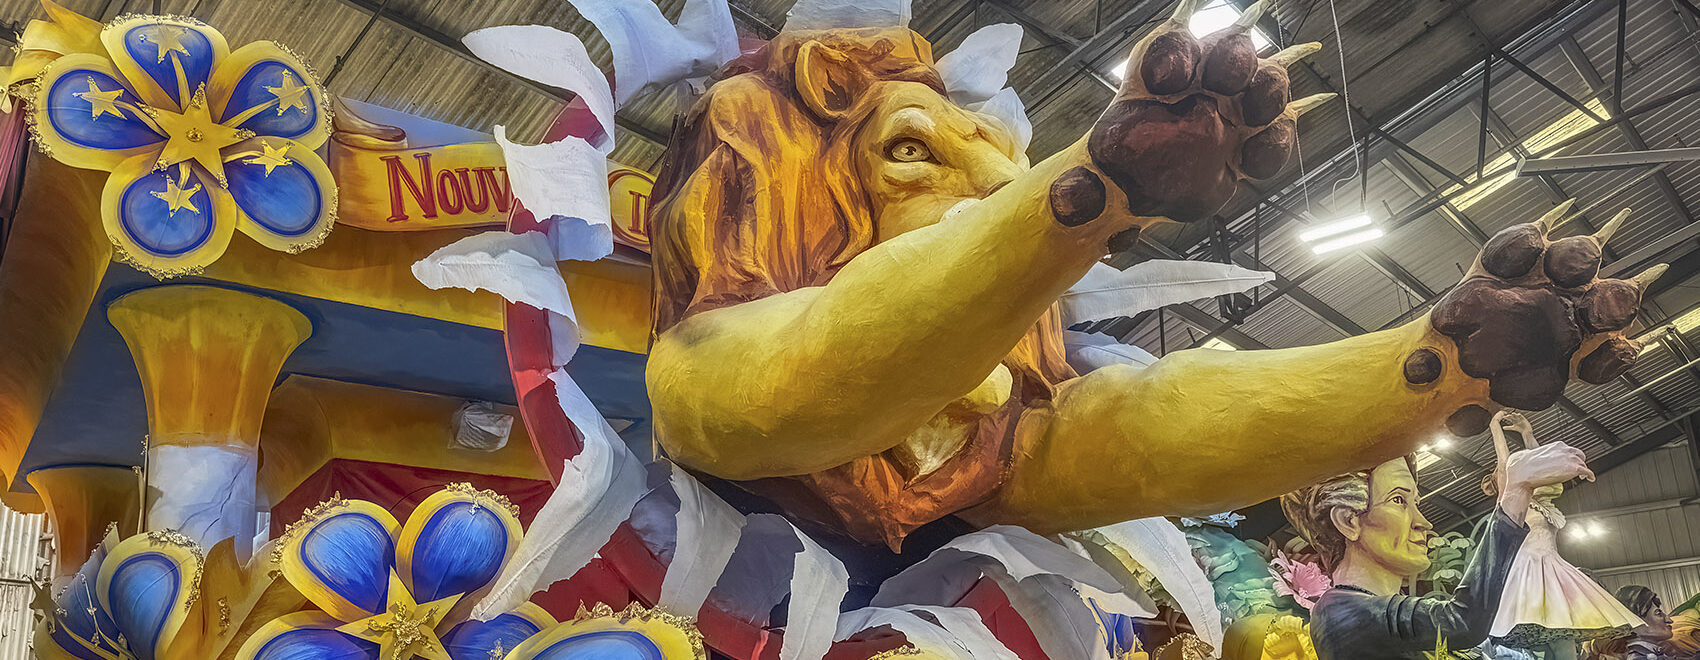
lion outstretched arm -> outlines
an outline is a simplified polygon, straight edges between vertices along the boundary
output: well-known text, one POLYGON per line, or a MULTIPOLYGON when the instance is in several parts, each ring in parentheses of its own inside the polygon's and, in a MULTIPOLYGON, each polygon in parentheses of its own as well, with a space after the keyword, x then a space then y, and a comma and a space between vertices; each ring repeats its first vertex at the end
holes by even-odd
POLYGON ((1638 308, 1642 291, 1664 270, 1657 266, 1631 280, 1597 279, 1603 242, 1623 216, 1598 234, 1548 241, 1544 235, 1569 209, 1566 203, 1537 222, 1509 227, 1487 243, 1471 272, 1424 317, 1400 327, 1315 346, 1255 351, 1185 350, 1167 356, 1145 370, 1120 366, 1098 370, 1064 384, 1050 407, 1029 412, 1018 431, 1016 468, 1000 499, 973 514, 984 522, 1023 524, 1045 532, 1081 529, 1147 516, 1209 514, 1250 505, 1310 483, 1409 453, 1447 427, 1461 436, 1481 433, 1498 405, 1538 411, 1555 403, 1573 376, 1598 384, 1619 376, 1639 354, 1640 344, 1622 335, 1638 308))
POLYGON ((854 257, 829 282, 692 315, 659 335, 649 355, 648 387, 657 415, 657 434, 671 455, 682 463, 726 478, 743 479, 812 473, 889 449, 953 401, 972 391, 991 374, 1033 324, 1100 256, 1114 226, 1068 226, 1053 220, 1047 199, 1050 184, 1085 158, 1074 148, 1023 173, 988 197, 942 221, 891 238, 854 257))
POLYGON ((890 41, 878 34, 782 33, 765 76, 744 75, 717 84, 700 107, 724 110, 698 115, 675 154, 699 165, 657 208, 658 223, 675 237, 662 242, 658 264, 685 264, 695 269, 676 280, 687 310, 662 316, 646 374, 660 442, 681 463, 725 478, 744 479, 813 473, 887 450, 988 378, 1044 312, 1106 252, 1111 238, 1165 219, 1189 221, 1208 216, 1226 202, 1241 179, 1275 175, 1295 147, 1297 117, 1326 98, 1291 101, 1285 68, 1317 48, 1313 43, 1259 59, 1243 24, 1197 40, 1186 29, 1191 2, 1137 47, 1123 88, 1087 136, 1028 171, 1017 171, 1009 154, 989 157, 982 125, 918 78, 878 79, 870 71, 902 71, 898 66, 859 67, 856 57, 903 52, 918 42, 906 29, 890 41), (825 280, 794 276, 812 248, 831 241, 807 240, 807 222, 779 216, 789 203, 817 221, 854 202, 840 192, 854 178, 873 200, 872 243, 825 280), (832 149, 849 149, 851 158, 816 191, 804 183, 832 149), (783 97, 750 91, 775 79, 795 84, 783 97), (779 231, 806 238, 764 253, 779 231), (752 124, 747 116, 799 116, 794 122, 752 124), (771 287, 763 277, 775 271, 790 278, 771 287), (946 214, 962 199, 976 201, 946 214))

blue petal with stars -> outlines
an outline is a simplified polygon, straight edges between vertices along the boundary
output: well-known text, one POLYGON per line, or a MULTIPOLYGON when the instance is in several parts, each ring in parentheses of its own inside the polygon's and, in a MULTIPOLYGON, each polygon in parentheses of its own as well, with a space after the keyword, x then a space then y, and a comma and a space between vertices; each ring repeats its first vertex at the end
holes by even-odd
POLYGON ((50 636, 60 648, 83 660, 100 660, 114 656, 101 654, 88 647, 92 646, 109 652, 116 651, 107 640, 117 639, 118 629, 109 615, 93 599, 93 579, 85 574, 78 574, 72 580, 56 603, 63 612, 58 625, 52 628, 50 636))
POLYGON ((236 652, 234 660, 377 660, 381 648, 376 644, 335 630, 342 622, 319 611, 308 610, 283 615, 264 624, 249 637, 236 652))
POLYGON ((265 642, 255 656, 255 660, 364 660, 377 657, 379 650, 378 645, 334 630, 320 629, 298 629, 282 633, 265 642))
POLYGON ((359 608, 372 613, 384 612, 389 585, 389 574, 394 552, 393 540, 384 523, 362 513, 350 512, 333 515, 316 522, 303 536, 297 556, 322 586, 359 608))
POLYGON ((649 638, 638 632, 630 630, 602 630, 575 635, 551 644, 525 660, 667 660, 658 646, 649 638))
POLYGON ((288 239, 299 238, 317 229, 319 219, 324 213, 326 204, 321 187, 311 172, 298 161, 274 167, 268 175, 266 165, 239 159, 225 163, 230 192, 243 212, 264 230, 288 239))
POLYGON ((206 35, 187 26, 160 23, 135 25, 124 31, 124 47, 129 55, 146 75, 181 105, 191 95, 211 78, 216 55, 213 44, 206 35), (179 66, 183 75, 179 78, 179 66))
POLYGON ((488 621, 469 620, 455 627, 441 639, 452 660, 488 660, 495 649, 512 650, 525 640, 538 633, 542 627, 536 622, 514 613, 506 613, 488 621))
POLYGON ((436 600, 455 594, 469 593, 483 587, 496 577, 508 553, 507 526, 491 507, 472 502, 459 501, 446 504, 429 512, 429 516, 412 545, 410 568, 414 596, 423 602, 436 600))
POLYGON ((47 118, 54 133, 76 146, 104 150, 124 150, 163 142, 164 138, 120 104, 136 105, 141 101, 110 74, 92 69, 74 68, 66 71, 55 71, 50 80, 44 82, 49 85, 46 95, 47 118), (101 97, 115 91, 120 92, 109 105, 101 101, 101 97))
POLYGON ((154 172, 137 180, 124 191, 119 203, 119 225, 125 236, 149 254, 167 257, 183 255, 204 245, 213 237, 216 213, 208 187, 198 176, 190 176, 187 182, 181 182, 174 176, 176 169, 154 172))
POLYGON ((262 60, 247 70, 233 87, 218 121, 225 123, 243 114, 252 113, 237 126, 254 132, 259 135, 299 138, 315 128, 320 117, 317 92, 307 76, 298 68, 277 60, 262 60))
POLYGON ((180 572, 177 563, 165 555, 157 553, 144 553, 125 558, 113 574, 108 585, 107 602, 111 604, 117 629, 123 633, 131 648, 141 660, 152 660, 155 648, 186 579, 180 572))

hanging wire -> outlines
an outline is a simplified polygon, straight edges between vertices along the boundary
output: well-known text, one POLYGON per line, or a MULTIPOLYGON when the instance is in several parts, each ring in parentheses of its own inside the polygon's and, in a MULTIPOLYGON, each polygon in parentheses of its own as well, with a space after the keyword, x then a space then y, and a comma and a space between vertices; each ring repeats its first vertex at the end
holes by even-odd
POLYGON ((1350 174, 1342 177, 1336 181, 1331 191, 1331 199, 1337 197, 1340 183, 1362 176, 1363 187, 1360 193, 1360 210, 1366 211, 1367 191, 1367 173, 1364 167, 1363 154, 1359 149, 1352 117, 1352 108, 1349 92, 1349 75, 1346 68, 1343 40, 1335 0, 1328 1, 1336 42, 1336 48, 1341 75, 1340 84, 1341 95, 1345 106, 1344 115, 1353 152, 1355 170, 1350 174))

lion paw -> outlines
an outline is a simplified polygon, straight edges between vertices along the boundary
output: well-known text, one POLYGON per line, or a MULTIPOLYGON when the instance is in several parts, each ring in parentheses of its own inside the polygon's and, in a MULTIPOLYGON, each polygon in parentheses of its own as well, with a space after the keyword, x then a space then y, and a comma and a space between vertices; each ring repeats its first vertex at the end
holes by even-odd
POLYGON ((1321 48, 1316 43, 1294 46, 1260 61, 1247 31, 1262 13, 1263 2, 1245 11, 1235 25, 1198 39, 1185 26, 1198 2, 1186 0, 1171 18, 1135 46, 1119 95, 1094 125, 1087 148, 1095 166, 1126 194, 1134 216, 1159 216, 1185 222, 1209 216, 1229 200, 1240 178, 1261 179, 1275 175, 1285 164, 1297 143, 1296 117, 1334 96, 1326 93, 1291 103, 1287 67, 1321 48))
POLYGON ((1604 383, 1624 373, 1639 354, 1640 344, 1622 334, 1634 319, 1647 286, 1665 270, 1660 264, 1629 280, 1598 279, 1604 243, 1629 214, 1626 209, 1594 235, 1574 236, 1549 242, 1547 234, 1569 211, 1574 202, 1566 202, 1533 223, 1516 225, 1499 232, 1486 243, 1466 279, 1438 301, 1430 317, 1433 327, 1456 344, 1459 367, 1470 377, 1489 380, 1489 397, 1500 405, 1529 410, 1545 409, 1558 401, 1573 372, 1586 383, 1604 383))

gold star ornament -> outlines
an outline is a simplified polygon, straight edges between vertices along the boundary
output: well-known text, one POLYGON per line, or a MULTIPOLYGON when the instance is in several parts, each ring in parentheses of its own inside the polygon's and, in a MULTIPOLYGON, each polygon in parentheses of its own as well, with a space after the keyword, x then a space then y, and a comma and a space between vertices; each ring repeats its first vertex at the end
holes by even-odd
POLYGON ((182 183, 167 176, 167 188, 164 192, 152 191, 151 195, 165 202, 168 208, 169 215, 173 216, 180 210, 186 209, 193 213, 200 214, 199 209, 193 204, 193 196, 202 190, 200 185, 196 184, 187 189, 182 188, 182 183))
POLYGON ((182 27, 170 25, 158 25, 136 37, 141 41, 150 42, 155 45, 158 63, 163 63, 170 53, 180 53, 186 57, 190 55, 189 49, 181 42, 187 29, 182 27))
POLYGON ((308 111, 308 98, 309 87, 301 84, 288 70, 281 71, 281 79, 278 86, 268 86, 264 88, 276 98, 278 115, 283 115, 286 111, 297 108, 304 112, 308 111))
POLYGON ((407 660, 416 656, 428 660, 451 660, 436 631, 437 626, 463 595, 457 594, 425 604, 418 604, 395 573, 391 570, 386 609, 383 613, 343 625, 338 631, 376 643, 380 646, 378 660, 407 660))
POLYGON ((91 119, 99 119, 104 113, 124 118, 117 105, 117 100, 124 92, 123 88, 108 91, 100 88, 97 84, 93 76, 86 76, 87 91, 72 93, 75 97, 88 101, 91 105, 91 119))
POLYGON ((288 145, 282 144, 275 146, 269 141, 261 139, 260 143, 262 154, 246 159, 245 163, 253 165, 263 165, 265 169, 265 176, 269 176, 276 167, 290 165, 294 162, 287 157, 288 145))
POLYGON ((213 120, 203 91, 197 91, 180 114, 148 106, 145 111, 167 138, 155 166, 159 170, 191 159, 214 176, 222 186, 226 183, 221 150, 253 136, 253 132, 220 124, 213 120))

